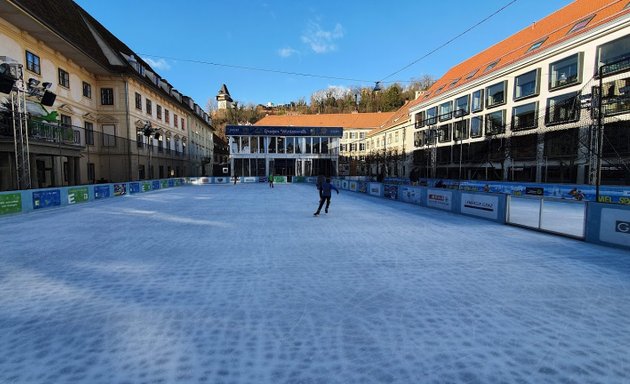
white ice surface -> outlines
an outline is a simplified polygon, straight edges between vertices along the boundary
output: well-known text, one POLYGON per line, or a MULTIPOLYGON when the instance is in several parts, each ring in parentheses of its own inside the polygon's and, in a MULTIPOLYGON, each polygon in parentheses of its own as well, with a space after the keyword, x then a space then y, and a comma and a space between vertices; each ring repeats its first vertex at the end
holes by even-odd
POLYGON ((330 214, 313 217, 318 198, 313 185, 289 185, 243 184, 181 187, 0 219, 0 383, 515 383, 630 383, 630 253, 620 250, 350 192, 333 195, 330 214))

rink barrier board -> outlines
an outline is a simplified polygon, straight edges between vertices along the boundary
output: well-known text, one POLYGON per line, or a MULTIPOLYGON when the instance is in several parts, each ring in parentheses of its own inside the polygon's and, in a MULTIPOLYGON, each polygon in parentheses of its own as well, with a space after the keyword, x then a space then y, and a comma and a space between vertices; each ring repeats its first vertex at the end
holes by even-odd
POLYGON ((0 192, 0 216, 24 213, 58 207, 81 204, 93 201, 124 196, 139 193, 185 185, 187 181, 183 178, 148 180, 116 183, 70 186, 14 191, 0 192))
MULTIPOLYGON (((344 183, 340 180, 334 179, 333 183, 337 188, 391 200, 395 200, 415 205, 493 221, 502 224, 507 224, 508 194, 469 190, 462 190, 398 184, 385 184, 373 182, 360 181, 344 183)), ((587 208, 584 241, 604 245, 630 249, 630 206, 621 204, 599 203, 591 201, 584 201, 587 208)))

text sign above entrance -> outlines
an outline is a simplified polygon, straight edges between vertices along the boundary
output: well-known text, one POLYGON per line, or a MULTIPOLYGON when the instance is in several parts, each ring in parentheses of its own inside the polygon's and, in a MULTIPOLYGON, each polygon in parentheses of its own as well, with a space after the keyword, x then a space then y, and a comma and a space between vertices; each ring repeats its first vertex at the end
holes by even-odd
POLYGON ((343 128, 339 127, 293 127, 271 126, 240 126, 228 125, 226 128, 226 135, 229 136, 248 135, 255 136, 314 136, 337 137, 342 137, 343 133, 343 128))

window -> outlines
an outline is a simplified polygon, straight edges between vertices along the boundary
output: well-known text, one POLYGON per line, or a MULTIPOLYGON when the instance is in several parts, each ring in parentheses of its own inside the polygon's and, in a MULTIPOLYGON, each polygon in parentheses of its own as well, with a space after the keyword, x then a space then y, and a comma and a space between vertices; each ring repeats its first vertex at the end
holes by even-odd
POLYGON ((454 80, 450 83, 449 88, 453 87, 454 86, 458 83, 461 78, 461 77, 454 80))
POLYGON ((84 122, 85 135, 86 139, 86 145, 94 145, 94 133, 93 124, 90 122, 84 122))
POLYGON ((60 85, 66 88, 70 88, 70 86, 69 73, 64 70, 60 68, 58 70, 58 75, 59 85, 60 85))
POLYGON ((364 132, 360 132, 359 134, 359 138, 361 139, 365 139, 366 135, 366 133, 364 132))
POLYGON ((483 110, 484 106, 483 99, 484 101, 484 93, 483 89, 473 92, 472 97, 472 103, 471 108, 472 112, 478 112, 483 110))
POLYGON ((142 96, 138 93, 136 91, 135 96, 135 108, 139 110, 142 110, 142 96))
POLYGON ((418 131, 414 133, 414 146, 416 147, 420 147, 424 145, 423 141, 425 132, 421 131, 418 131))
POLYGON ((185 120, 182 116, 181 121, 181 129, 184 130, 185 130, 185 120))
POLYGON ((527 53, 535 50, 541 47, 548 38, 549 37, 546 37, 532 44, 528 50, 525 52, 527 53))
POLYGON ((628 35, 623 37, 602 45, 597 48, 597 68, 604 66, 602 69, 602 75, 612 74, 629 68, 630 66, 630 35, 628 35))
POLYGON ((512 113, 512 131, 516 131, 530 129, 538 127, 538 103, 534 102, 520 106, 514 107, 512 113))
POLYGON ((491 63, 484 69, 483 73, 489 72, 491 70, 499 63, 499 60, 496 61, 491 63))
POLYGON ((156 104, 156 118, 160 120, 162 119, 162 108, 161 106, 156 104))
POLYGON ((136 141, 137 145, 137 148, 143 148, 144 144, 144 137, 145 137, 142 131, 137 131, 137 137, 136 141))
POLYGON ((460 140, 468 139, 469 134, 468 129, 468 120, 462 120, 454 123, 454 126, 453 139, 457 141, 462 141, 460 140))
POLYGON ((589 23, 595 16, 596 15, 591 15, 591 16, 581 20, 582 21, 579 21, 569 30, 567 34, 570 34, 577 31, 582 29, 586 27, 589 23))
POLYGON ((580 108, 579 91, 566 94, 551 98, 547 100, 547 104, 545 120, 546 125, 552 125, 565 123, 579 120, 580 114, 580 108))
POLYGON ((164 110, 165 116, 165 123, 170 124, 170 113, 168 109, 166 109, 164 110))
POLYGON ((27 70, 28 70, 35 73, 41 76, 40 57, 36 55, 31 52, 27 51, 26 52, 26 64, 27 70))
POLYGON ((86 82, 83 82, 83 96, 90 99, 92 98, 92 88, 90 84, 86 82))
POLYGON ((72 120, 70 116, 65 115, 61 114, 63 115, 60 115, 60 125, 66 127, 71 127, 72 125, 72 120))
POLYGON ((470 137, 473 138, 477 138, 482 136, 483 130, 483 119, 480 115, 475 117, 471 118, 470 129, 470 137))
MULTIPOLYGON (((623 113, 627 113, 630 109, 630 77, 616 80, 602 84, 602 111, 604 116, 609 116, 623 113)), ((595 98, 596 93, 592 94, 595 98)))
POLYGON ((150 99, 146 99, 145 101, 146 109, 146 113, 150 115, 152 114, 152 101, 150 99))
POLYGON ((269 137, 268 140, 268 149, 267 153, 276 153, 276 137, 269 137))
POLYGON ((464 116, 469 114, 469 104, 470 96, 466 95, 455 99, 455 112, 454 110, 455 117, 459 117, 464 116))
POLYGON ((103 146, 106 147, 115 147, 116 145, 116 135, 115 137, 116 132, 115 125, 111 125, 107 124, 109 125, 102 125, 103 133, 103 146))
POLYGON ((428 129, 423 132, 423 140, 422 140, 425 144, 426 145, 432 145, 436 143, 436 129, 428 129))
POLYGON ((101 88, 101 104, 104 105, 114 105, 114 97, 113 88, 101 88))
POLYGON ((495 107, 506 103, 506 92, 507 80, 499 83, 492 85, 486 88, 486 107, 489 108, 495 107))
POLYGON ((428 109, 426 112, 426 125, 432 125, 437 123, 437 107, 435 107, 428 109))
POLYGON ((359 150, 361 151, 365 151, 366 147, 366 144, 364 143, 360 143, 359 146, 359 150))
POLYGON ((318 137, 313 137, 312 153, 320 153, 320 138, 318 137))
POLYGON ((178 128, 178 116, 177 114, 173 114, 173 119, 174 127, 178 128))
POLYGON ((452 118, 452 101, 442 103, 439 107, 439 120, 442 121, 448 120, 452 118))
MULTIPOLYGON (((285 138, 283 137, 278 137, 277 140, 277 153, 282 154, 286 153, 285 152, 285 138)), ((176 118, 175 121, 177 121, 176 118)))
POLYGON ((518 100, 538 95, 539 93, 539 87, 540 69, 536 69, 516 77, 514 87, 514 100, 518 100))
POLYGON ((551 64, 549 68, 549 89, 553 90, 581 83, 582 53, 577 53, 566 58, 551 64))
POLYGON ((425 111, 421 111, 421 112, 415 114, 415 128, 421 128, 425 126, 425 111))
POLYGON ((443 124, 445 125, 441 125, 438 129, 438 140, 440 143, 447 142, 451 141, 451 124, 443 124))
POLYGON ((355 152, 357 149, 357 144, 355 143, 351 143, 350 146, 350 150, 351 152, 355 152))
POLYGON ((288 137, 286 140, 286 153, 289 154, 293 154, 295 145, 294 142, 295 142, 295 138, 293 137, 288 137))
POLYGON ((486 136, 500 134, 505 132, 505 110, 501 110, 499 111, 493 112, 486 115, 486 136))
POLYGON ((465 79, 467 80, 475 76, 475 75, 479 70, 479 68, 476 69, 472 71, 467 75, 465 79))

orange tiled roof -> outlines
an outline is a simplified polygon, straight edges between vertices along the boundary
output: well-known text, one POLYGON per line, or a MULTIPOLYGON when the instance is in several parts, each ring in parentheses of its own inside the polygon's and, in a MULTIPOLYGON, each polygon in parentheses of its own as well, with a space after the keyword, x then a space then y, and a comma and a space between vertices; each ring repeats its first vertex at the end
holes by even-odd
POLYGON ((268 115, 254 124, 260 126, 293 126, 316 127, 341 127, 345 129, 360 129, 358 128, 371 129, 378 128, 396 112, 380 112, 376 113, 363 113, 341 114, 294 115, 268 115))
POLYGON ((628 4, 628 0, 577 0, 570 4, 476 55, 450 69, 444 76, 434 83, 427 93, 421 97, 424 102, 429 101, 445 91, 453 89, 535 54, 540 51, 551 47, 628 13, 630 9, 624 9, 628 4), (593 16, 586 26, 578 30, 570 31, 576 24, 591 17, 593 16), (533 44, 544 40, 539 48, 528 51, 533 44), (496 62, 494 67, 486 71, 487 66, 496 62), (467 79, 474 71, 475 73, 467 79))
POLYGON ((422 102, 422 96, 418 97, 418 98, 411 101, 407 102, 388 119, 382 126, 371 131, 367 136, 370 137, 375 135, 381 132, 401 124, 406 121, 409 121, 410 117, 410 108, 422 102))

